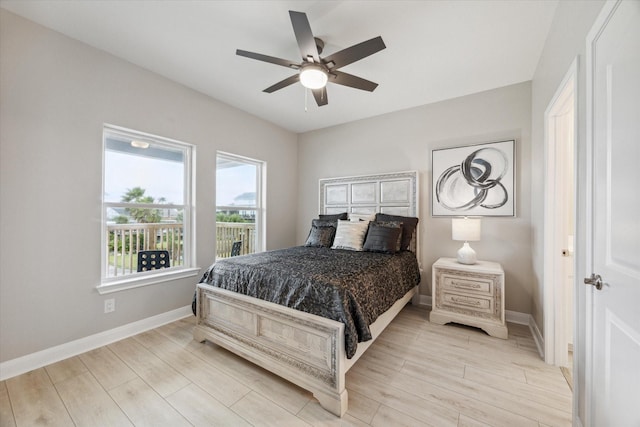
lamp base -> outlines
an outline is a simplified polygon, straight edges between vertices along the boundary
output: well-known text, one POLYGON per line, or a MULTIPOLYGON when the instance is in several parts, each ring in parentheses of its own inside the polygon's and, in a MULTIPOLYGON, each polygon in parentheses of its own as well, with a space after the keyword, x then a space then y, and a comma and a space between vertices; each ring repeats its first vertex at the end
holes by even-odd
POLYGON ((458 250, 457 255, 457 261, 462 264, 472 265, 477 262, 476 252, 469 246, 468 242, 465 242, 462 247, 458 250))

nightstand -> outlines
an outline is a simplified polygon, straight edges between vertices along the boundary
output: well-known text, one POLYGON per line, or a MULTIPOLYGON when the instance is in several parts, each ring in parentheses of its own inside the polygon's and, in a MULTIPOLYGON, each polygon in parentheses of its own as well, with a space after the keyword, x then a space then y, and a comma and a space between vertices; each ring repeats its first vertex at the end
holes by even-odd
POLYGON ((432 265, 432 310, 430 314, 430 321, 439 324, 454 322, 480 328, 492 336, 507 339, 508 331, 505 320, 504 299, 504 271, 499 263, 486 261, 480 261, 472 265, 459 264, 455 258, 440 258, 432 265))

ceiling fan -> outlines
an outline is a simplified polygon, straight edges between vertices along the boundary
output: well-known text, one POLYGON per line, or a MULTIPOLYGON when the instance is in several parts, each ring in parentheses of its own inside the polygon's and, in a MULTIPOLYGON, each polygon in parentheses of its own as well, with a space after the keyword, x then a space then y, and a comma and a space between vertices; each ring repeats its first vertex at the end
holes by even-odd
POLYGON ((300 63, 257 53, 237 49, 235 54, 242 56, 298 70, 298 73, 279 82, 263 90, 263 92, 270 93, 291 85, 299 81, 302 85, 311 90, 318 106, 322 106, 328 103, 326 84, 330 82, 354 88, 372 92, 379 84, 367 80, 338 70, 343 67, 387 48, 380 36, 352 46, 332 54, 325 58, 320 57, 325 43, 320 39, 313 36, 306 14, 301 12, 289 11, 293 28, 302 58, 300 63))

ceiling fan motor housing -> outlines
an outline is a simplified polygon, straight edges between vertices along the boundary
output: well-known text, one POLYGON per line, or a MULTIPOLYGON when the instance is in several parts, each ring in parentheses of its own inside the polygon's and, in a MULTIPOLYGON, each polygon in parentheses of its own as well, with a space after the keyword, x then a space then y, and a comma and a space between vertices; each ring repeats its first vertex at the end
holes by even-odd
POLYGON ((314 37, 314 39, 316 46, 318 54, 321 54, 325 45, 324 41, 321 39, 317 37, 314 37))

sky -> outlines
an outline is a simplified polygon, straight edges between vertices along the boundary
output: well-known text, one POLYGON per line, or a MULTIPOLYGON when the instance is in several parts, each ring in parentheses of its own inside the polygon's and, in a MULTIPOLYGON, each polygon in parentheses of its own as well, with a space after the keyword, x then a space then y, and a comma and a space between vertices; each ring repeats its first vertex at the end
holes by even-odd
MULTIPOLYGON (((105 202, 120 202, 124 194, 130 189, 137 187, 145 189, 145 196, 151 196, 156 200, 164 196, 167 203, 183 204, 184 168, 182 163, 154 158, 137 156, 110 150, 105 150, 105 202)), ((217 173, 216 190, 216 205, 230 205, 234 203, 234 198, 243 193, 256 191, 256 165, 241 165, 234 167, 219 169, 217 173)))
POLYGON ((232 205, 234 202, 234 198, 243 193, 248 192, 256 192, 256 166, 252 165, 242 165, 234 167, 221 169, 217 169, 216 194, 217 199, 215 204, 220 205, 232 205))
POLYGON ((138 187, 145 189, 145 196, 151 196, 156 200, 164 196, 167 203, 183 204, 184 172, 183 164, 178 162, 132 155, 109 150, 105 150, 105 201, 112 202, 120 202, 123 195, 131 188, 138 187))

